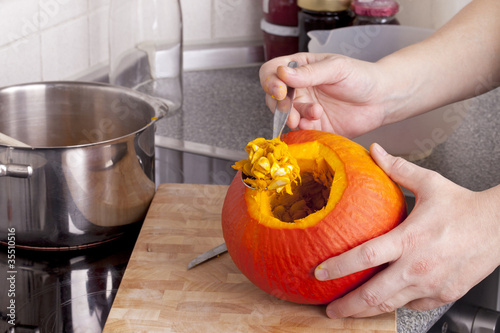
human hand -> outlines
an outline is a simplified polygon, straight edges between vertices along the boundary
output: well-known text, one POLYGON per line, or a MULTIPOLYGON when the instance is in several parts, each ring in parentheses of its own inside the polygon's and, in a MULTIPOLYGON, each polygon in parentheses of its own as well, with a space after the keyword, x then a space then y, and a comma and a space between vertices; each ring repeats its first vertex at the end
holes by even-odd
POLYGON ((334 301, 327 306, 327 315, 332 318, 347 317, 366 317, 393 311, 402 306, 417 310, 428 310, 457 300, 500 265, 500 229, 499 186, 482 192, 472 192, 455 184, 436 173, 387 154, 379 145, 374 144, 370 149, 371 155, 380 167, 396 182, 412 191, 416 197, 416 205, 405 221, 393 230, 340 255, 326 260, 315 269, 315 276, 321 280, 339 278, 368 268, 388 263, 387 267, 361 286, 341 298, 334 301))
POLYGON ((313 129, 331 132, 348 137, 355 137, 381 126, 386 115, 386 95, 383 91, 383 85, 384 77, 379 71, 376 64, 361 61, 339 55, 329 54, 299 53, 292 55, 273 59, 262 65, 259 73, 261 84, 266 93, 266 102, 270 109, 274 110, 276 99, 282 100, 286 95, 286 85, 296 88, 295 96, 292 109, 287 124, 290 128, 313 129), (299 67, 295 69, 288 68, 287 64, 291 61, 298 61, 299 67))

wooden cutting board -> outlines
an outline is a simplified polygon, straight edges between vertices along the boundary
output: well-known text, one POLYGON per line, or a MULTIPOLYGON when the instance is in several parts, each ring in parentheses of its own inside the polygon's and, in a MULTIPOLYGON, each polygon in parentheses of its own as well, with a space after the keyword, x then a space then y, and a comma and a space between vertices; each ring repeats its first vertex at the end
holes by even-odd
POLYGON ((227 186, 215 185, 161 184, 158 189, 149 210, 118 291, 104 329, 104 333, 119 332, 197 332, 232 333, 257 332, 396 332, 396 316, 395 312, 371 318, 331 320, 325 316, 325 306, 300 305, 280 300, 263 292, 243 276, 226 253, 190 270, 186 268, 191 259, 223 242, 220 219, 220 214, 227 186))

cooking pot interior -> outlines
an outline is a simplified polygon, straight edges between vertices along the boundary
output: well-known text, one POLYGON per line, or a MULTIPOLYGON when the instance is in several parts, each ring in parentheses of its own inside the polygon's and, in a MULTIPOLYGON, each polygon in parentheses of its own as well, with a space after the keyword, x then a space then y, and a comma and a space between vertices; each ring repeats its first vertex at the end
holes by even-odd
POLYGON ((0 89, 0 132, 1 132, 34 147, 57 147, 89 144, 114 139, 125 136, 140 130, 149 124, 155 115, 154 107, 140 94, 130 90, 103 84, 71 82, 46 82, 42 83, 22 85, 0 89))

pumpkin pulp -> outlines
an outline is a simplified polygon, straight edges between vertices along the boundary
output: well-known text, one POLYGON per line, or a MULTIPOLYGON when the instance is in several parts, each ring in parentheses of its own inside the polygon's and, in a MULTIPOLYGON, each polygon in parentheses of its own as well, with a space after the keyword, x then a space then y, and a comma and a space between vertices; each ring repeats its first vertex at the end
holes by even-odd
POLYGON ((292 186, 292 194, 273 191, 257 191, 249 189, 245 192, 245 199, 248 205, 250 215, 264 225, 274 228, 306 228, 314 225, 323 219, 335 206, 342 196, 347 183, 344 166, 335 152, 327 146, 317 141, 302 143, 297 143, 288 146, 289 152, 297 161, 300 171, 300 182, 292 186))
POLYGON ((248 159, 244 159, 235 163, 232 167, 237 170, 241 170, 247 177, 242 180, 255 189, 262 190, 269 190, 279 193, 283 191, 292 195, 292 186, 300 181, 299 168, 295 159, 289 152, 287 144, 283 142, 278 138, 267 140, 263 138, 257 138, 247 144, 245 151, 249 154, 248 159))

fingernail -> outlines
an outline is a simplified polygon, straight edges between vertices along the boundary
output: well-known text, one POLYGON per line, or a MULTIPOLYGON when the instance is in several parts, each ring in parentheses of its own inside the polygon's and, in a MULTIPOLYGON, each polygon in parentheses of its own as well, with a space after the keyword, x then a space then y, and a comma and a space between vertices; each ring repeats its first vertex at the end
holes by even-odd
POLYGON ((316 279, 320 280, 321 281, 328 280, 329 278, 329 274, 327 270, 318 266, 315 271, 315 275, 316 279))
POLYGON ((273 92, 272 97, 275 99, 279 100, 283 100, 286 96, 287 90, 286 91, 286 86, 280 85, 278 86, 273 88, 273 92))
POLYGON ((326 312, 327 316, 331 319, 336 319, 340 318, 336 315, 336 313, 331 310, 327 309, 326 312))
POLYGON ((293 68, 286 66, 282 66, 285 71, 289 74, 291 75, 295 75, 297 72, 295 68, 293 68))
POLYGON ((378 154, 382 156, 388 155, 387 154, 387 153, 379 144, 375 143, 374 142, 373 147, 378 154))

